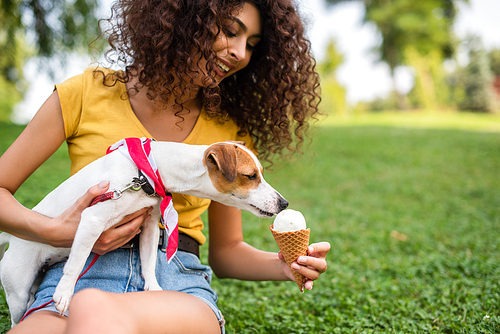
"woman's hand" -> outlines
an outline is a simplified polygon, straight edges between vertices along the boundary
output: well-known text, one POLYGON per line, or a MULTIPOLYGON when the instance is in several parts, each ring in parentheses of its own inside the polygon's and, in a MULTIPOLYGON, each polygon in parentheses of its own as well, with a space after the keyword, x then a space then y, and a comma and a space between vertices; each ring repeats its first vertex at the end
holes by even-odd
MULTIPOLYGON (((297 262, 293 262, 291 266, 293 271, 294 270, 298 272, 306 277, 305 288, 309 290, 313 289, 313 281, 319 278, 320 274, 324 273, 327 269, 327 263, 325 259, 331 247, 328 242, 321 242, 319 243, 311 244, 308 248, 308 256, 300 256, 297 260, 297 262)), ((292 280, 294 280, 293 276, 288 266, 285 266, 285 275, 292 280)), ((285 261, 283 255, 279 252, 278 256, 283 261, 285 261)))
MULTIPOLYGON (((51 236, 47 240, 52 246, 59 247, 71 247, 79 224, 83 210, 89 207, 94 198, 107 192, 109 188, 109 183, 104 181, 99 184, 92 187, 59 217, 55 218, 56 223, 51 236)), ((150 208, 144 208, 136 212, 125 216, 120 223, 103 232, 94 245, 92 251, 100 255, 104 254, 120 247, 128 242, 141 231, 140 229, 145 220, 149 216, 150 208)))
POLYGON ((122 220, 122 221, 103 232, 94 245, 93 252, 102 255, 108 252, 117 249, 132 240, 135 236, 141 232, 141 227, 145 221, 147 219, 152 208, 151 207, 147 207, 126 216, 122 220))

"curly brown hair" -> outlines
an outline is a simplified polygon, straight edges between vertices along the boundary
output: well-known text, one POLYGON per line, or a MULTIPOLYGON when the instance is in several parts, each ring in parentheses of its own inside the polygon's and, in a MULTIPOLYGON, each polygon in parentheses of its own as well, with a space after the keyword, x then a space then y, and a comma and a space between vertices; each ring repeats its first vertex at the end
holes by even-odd
MULTIPOLYGON (((198 63, 201 58, 206 59, 206 85, 200 92, 207 114, 222 121, 229 116, 237 122, 241 135, 250 134, 254 141, 255 148, 264 160, 286 148, 293 152, 301 149, 311 118, 317 118, 320 99, 319 88, 319 77, 315 70, 315 61, 311 54, 310 42, 305 38, 303 23, 291 0, 119 0, 113 5, 111 18, 105 20, 109 25, 105 32, 111 49, 106 52, 106 60, 123 68, 111 81, 127 82, 133 77, 137 77, 136 92, 142 87, 147 87, 149 98, 167 102, 171 96, 175 98, 176 115, 180 117, 189 89, 194 87, 194 80, 203 74, 198 63), (225 28, 225 24, 245 2, 253 3, 260 12, 262 21, 262 38, 256 47, 249 63, 245 68, 217 84, 214 73, 216 54, 212 47, 218 36, 225 28)), ((107 77, 102 82, 110 83, 107 77)))

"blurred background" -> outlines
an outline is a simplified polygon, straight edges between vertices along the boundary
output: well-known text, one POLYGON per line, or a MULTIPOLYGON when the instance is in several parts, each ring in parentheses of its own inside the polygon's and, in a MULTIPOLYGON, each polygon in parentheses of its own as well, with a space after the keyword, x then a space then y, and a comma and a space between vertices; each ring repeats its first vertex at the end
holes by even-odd
MULTIPOLYGON (((347 1, 325 0, 298 0, 300 10, 306 22, 307 31, 322 80, 322 109, 326 114, 345 116, 352 114, 387 110, 440 112, 454 110, 494 113, 500 110, 500 0, 369 0, 347 1)), ((0 11, 0 120, 9 120, 21 124, 26 124, 52 91, 53 85, 81 72, 85 68, 104 60, 100 56, 103 45, 89 44, 98 35, 97 20, 110 14, 111 0, 74 0, 34 1, 2 0, 0 11)))
MULTIPOLYGON (((224 312, 227 333, 500 333, 500 177, 500 14, 500 0, 367 0, 361 1, 301 0, 298 4, 306 25, 322 82, 322 111, 329 116, 314 129, 313 141, 302 156, 274 160, 273 171, 266 169, 266 179, 282 193, 296 210, 303 212, 311 229, 311 242, 327 240, 332 244, 327 272, 315 283, 315 289, 302 294, 292 282, 253 282, 213 278, 212 285, 219 296, 219 306, 224 312)), ((0 0, 0 155, 8 148, 52 91, 55 84, 81 72, 85 68, 102 62, 103 43, 90 43, 98 36, 97 19, 109 17, 111 0, 0 0)), ((70 173, 67 146, 63 146, 21 186, 15 197, 26 207, 32 207, 70 173)), ((270 223, 244 212, 244 233, 246 242, 260 249, 277 252, 278 248, 268 228, 270 223)), ((0 291, 0 334, 10 329, 8 309, 0 291)), ((200 248, 202 263, 208 263, 208 246, 200 248)))

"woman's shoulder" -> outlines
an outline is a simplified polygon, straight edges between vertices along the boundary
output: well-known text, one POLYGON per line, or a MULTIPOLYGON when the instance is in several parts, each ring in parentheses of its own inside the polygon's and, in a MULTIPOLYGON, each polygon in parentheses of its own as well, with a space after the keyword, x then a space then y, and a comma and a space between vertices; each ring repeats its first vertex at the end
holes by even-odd
POLYGON ((120 86, 121 82, 117 80, 120 72, 108 68, 100 67, 90 67, 85 69, 81 75, 84 82, 88 86, 101 86, 112 87, 116 86, 116 87, 120 86))
POLYGON ((78 86, 82 87, 89 86, 100 86, 104 85, 109 86, 113 86, 117 81, 117 75, 119 72, 111 69, 100 67, 88 67, 81 73, 77 75, 73 76, 61 83, 55 86, 77 87, 78 86))
POLYGON ((87 99, 98 100, 104 97, 109 98, 119 96, 125 91, 124 84, 116 79, 117 77, 113 75, 118 72, 113 70, 99 67, 89 67, 80 74, 74 76, 59 84, 56 84, 55 87, 59 94, 59 98, 63 104, 67 99, 71 105, 79 105, 82 103, 77 103, 87 99))

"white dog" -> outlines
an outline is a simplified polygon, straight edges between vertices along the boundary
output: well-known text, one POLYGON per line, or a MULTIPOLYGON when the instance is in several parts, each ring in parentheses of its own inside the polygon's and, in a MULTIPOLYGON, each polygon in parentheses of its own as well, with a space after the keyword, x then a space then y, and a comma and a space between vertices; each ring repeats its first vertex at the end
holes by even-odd
MULTIPOLYGON (((71 249, 63 248, 55 248, 48 245, 24 240, 6 233, 0 234, 0 244, 9 243, 9 247, 0 263, 0 279, 5 291, 13 325, 19 322, 33 300, 34 281, 42 265, 50 259, 69 257, 64 269, 64 273, 55 291, 53 298, 56 308, 64 315, 74 292, 74 287, 94 244, 102 232, 121 221, 124 216, 145 207, 153 206, 150 219, 145 222, 140 235, 140 254, 142 269, 146 290, 161 290, 155 276, 155 266, 159 235, 158 220, 159 222, 161 197, 148 195, 142 191, 116 191, 114 197, 119 199, 100 202, 84 210, 71 249)), ((211 199, 226 205, 249 211, 259 217, 272 217, 287 207, 288 202, 263 179, 262 167, 256 157, 247 147, 235 142, 224 142, 211 145, 191 145, 169 142, 150 142, 151 155, 166 191, 211 199)), ((116 150, 88 165, 68 179, 43 199, 33 210, 49 217, 58 217, 92 186, 103 181, 110 181, 110 189, 122 190, 138 176, 138 167, 127 155, 116 150)))

